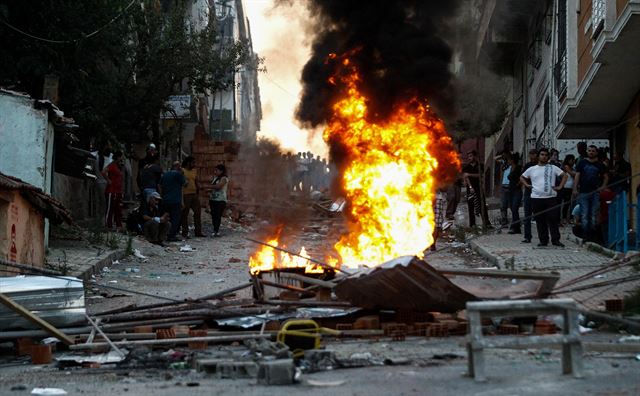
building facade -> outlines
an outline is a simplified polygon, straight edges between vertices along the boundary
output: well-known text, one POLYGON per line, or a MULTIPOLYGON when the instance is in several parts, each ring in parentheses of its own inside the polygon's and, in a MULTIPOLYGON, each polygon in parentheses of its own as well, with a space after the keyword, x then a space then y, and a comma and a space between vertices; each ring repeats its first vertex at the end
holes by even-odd
MULTIPOLYGON (((637 152, 638 126, 640 75, 636 70, 640 57, 636 48, 640 38, 640 0, 479 0, 470 2, 470 6, 478 10, 475 22, 475 58, 478 63, 488 65, 495 73, 510 76, 511 88, 507 94, 508 114, 501 130, 488 140, 486 157, 488 168, 493 154, 505 148, 504 142, 510 142, 512 151, 526 153, 530 148, 551 147, 559 148, 561 159, 565 154, 574 153, 577 141, 583 141, 623 153, 625 158, 631 162, 634 170, 639 170, 640 157, 637 152)), ((638 182, 637 177, 633 182, 634 189, 638 182)))

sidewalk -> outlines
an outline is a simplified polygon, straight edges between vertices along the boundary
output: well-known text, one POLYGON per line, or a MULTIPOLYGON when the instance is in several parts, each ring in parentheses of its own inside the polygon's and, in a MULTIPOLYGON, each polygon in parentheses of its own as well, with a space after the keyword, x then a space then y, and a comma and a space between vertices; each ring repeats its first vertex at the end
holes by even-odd
MULTIPOLYGON (((497 266, 501 269, 512 269, 518 271, 529 271, 556 272, 560 274, 558 285, 607 265, 613 260, 611 256, 590 249, 572 234, 570 226, 561 228, 561 242, 567 246, 562 249, 554 246, 544 247, 537 247, 538 242, 535 221, 532 225, 533 239, 531 243, 522 243, 522 234, 509 235, 506 228, 500 232, 492 230, 487 234, 470 240, 469 244, 472 249, 482 256, 490 263, 497 266)), ((586 290, 562 294, 556 296, 572 298, 591 309, 604 310, 604 301, 608 299, 616 299, 623 298, 629 293, 640 286, 640 280, 586 290)), ((570 287, 572 288, 622 278, 632 275, 638 275, 638 271, 631 266, 626 266, 586 280, 570 287)), ((490 210, 490 219, 499 219, 499 210, 490 210)), ((466 205, 462 205, 461 209, 466 212, 466 205)))

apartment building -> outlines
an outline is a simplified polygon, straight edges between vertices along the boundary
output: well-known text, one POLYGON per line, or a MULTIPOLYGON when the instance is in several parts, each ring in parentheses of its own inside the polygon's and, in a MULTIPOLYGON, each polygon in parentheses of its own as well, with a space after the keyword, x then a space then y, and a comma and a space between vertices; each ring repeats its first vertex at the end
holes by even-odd
MULTIPOLYGON (((508 114, 501 130, 488 140, 485 156, 489 168, 492 155, 507 147, 525 154, 530 148, 557 147, 568 153, 577 141, 585 141, 623 152, 636 171, 640 169, 639 141, 640 137, 638 118, 640 111, 640 75, 637 71, 640 64, 640 54, 637 49, 640 38, 640 0, 477 0, 470 3, 479 10, 475 26, 476 35, 475 60, 480 64, 488 65, 495 73, 511 76, 511 88, 507 96, 508 114)), ((633 186, 640 180, 635 178, 633 186)))

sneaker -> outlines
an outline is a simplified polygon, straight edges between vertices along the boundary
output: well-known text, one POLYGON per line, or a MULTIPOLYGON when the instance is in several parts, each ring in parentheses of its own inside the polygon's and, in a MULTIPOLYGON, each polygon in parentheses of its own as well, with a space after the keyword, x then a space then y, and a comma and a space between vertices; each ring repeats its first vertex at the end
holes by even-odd
POLYGON ((552 245, 555 246, 564 248, 566 246, 563 243, 559 242, 552 242, 552 245))
POLYGON ((446 220, 448 221, 444 221, 442 225, 442 229, 443 231, 448 229, 449 228, 454 224, 452 223, 454 222, 446 220))
POLYGON ((538 245, 536 246, 541 247, 545 247, 549 244, 545 243, 538 243, 538 245))
POLYGON ((220 237, 220 233, 217 232, 212 235, 214 237, 220 237))
POLYGON ((525 239, 520 242, 522 243, 531 243, 531 239, 526 239, 525 237, 525 239))
POLYGON ((193 235, 197 238, 207 237, 206 236, 206 235, 201 233, 199 234, 198 234, 193 235))

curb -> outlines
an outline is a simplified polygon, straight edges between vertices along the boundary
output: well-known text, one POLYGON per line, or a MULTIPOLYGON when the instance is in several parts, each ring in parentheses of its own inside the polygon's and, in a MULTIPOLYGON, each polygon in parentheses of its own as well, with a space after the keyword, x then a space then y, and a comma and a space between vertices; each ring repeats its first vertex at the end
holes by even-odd
POLYGON ((473 250, 490 263, 501 269, 504 265, 505 259, 499 257, 488 250, 476 242, 476 240, 469 241, 469 245, 473 250))
POLYGON ((126 249, 119 249, 110 251, 106 254, 96 257, 95 261, 92 261, 81 270, 77 272, 69 275, 86 281, 90 280, 91 276, 97 273, 100 273, 104 267, 110 266, 114 260, 119 260, 126 257, 126 249))
POLYGON ((614 258, 620 255, 624 256, 624 253, 618 252, 604 247, 596 243, 587 241, 572 234, 566 234, 565 238, 592 252, 598 253, 610 258, 614 258))

